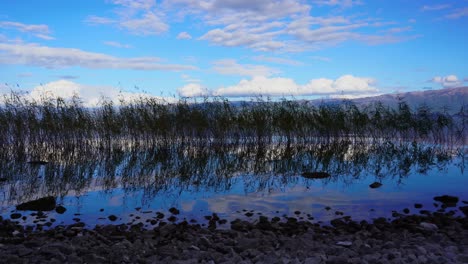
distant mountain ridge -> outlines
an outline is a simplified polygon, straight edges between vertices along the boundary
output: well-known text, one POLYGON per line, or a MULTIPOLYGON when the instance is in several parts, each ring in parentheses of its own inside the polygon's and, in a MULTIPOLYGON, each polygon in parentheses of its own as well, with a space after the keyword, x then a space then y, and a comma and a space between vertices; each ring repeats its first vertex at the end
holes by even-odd
MULTIPOLYGON (((390 94, 385 94, 377 96, 353 99, 347 100, 353 102, 357 105, 362 106, 377 102, 380 102, 386 106, 397 107, 399 98, 403 99, 413 110, 424 104, 431 108, 432 111, 437 112, 447 111, 449 113, 453 114, 459 112, 462 106, 468 106, 468 86, 463 86, 465 87, 445 88, 436 90, 418 91, 390 94)), ((343 99, 331 99, 329 100, 314 100, 310 102, 314 104, 323 103, 341 103, 343 99)))

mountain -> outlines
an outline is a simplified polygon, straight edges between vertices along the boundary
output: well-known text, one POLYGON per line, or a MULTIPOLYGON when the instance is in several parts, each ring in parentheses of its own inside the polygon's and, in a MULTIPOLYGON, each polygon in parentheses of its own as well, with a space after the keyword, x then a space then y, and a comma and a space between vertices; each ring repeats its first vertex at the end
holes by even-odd
MULTIPOLYGON (((376 102, 380 102, 385 105, 392 107, 392 108, 397 107, 399 99, 400 98, 406 102, 413 110, 417 109, 420 105, 426 105, 432 109, 432 111, 446 111, 451 114, 459 112, 462 106, 468 107, 468 86, 452 88, 446 88, 437 90, 417 91, 391 94, 387 94, 371 97, 359 98, 349 100, 360 106, 365 106, 376 102)), ((320 103, 341 103, 342 99, 333 99, 325 101, 319 100, 315 100, 311 103, 315 104, 320 103)))

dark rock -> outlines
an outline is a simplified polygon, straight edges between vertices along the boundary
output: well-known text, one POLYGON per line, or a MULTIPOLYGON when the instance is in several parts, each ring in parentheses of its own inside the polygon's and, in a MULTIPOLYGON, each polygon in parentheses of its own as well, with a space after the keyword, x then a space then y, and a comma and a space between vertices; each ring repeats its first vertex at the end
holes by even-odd
POLYGON ((60 205, 61 206, 57 206, 55 209, 55 211, 59 214, 63 214, 67 209, 64 207, 60 205))
POLYGON ((302 172, 302 177, 309 179, 320 179, 329 178, 331 175, 325 172, 304 172, 303 174, 302 172))
POLYGON ((342 220, 344 219, 338 218, 336 219, 334 219, 330 221, 331 225, 335 227, 345 226, 347 224, 342 220))
POLYGON ((403 209, 403 211, 405 214, 409 214, 410 212, 411 211, 407 208, 403 209))
POLYGON ((117 216, 113 215, 110 215, 109 217, 108 215, 108 219, 111 221, 116 221, 117 220, 117 216))
POLYGON ((156 218, 161 219, 163 219, 165 216, 163 213, 159 212, 156 213, 156 218))
POLYGON ((376 182, 375 182, 371 184, 370 183, 369 187, 374 189, 377 188, 381 187, 382 185, 382 183, 376 182))
POLYGON ((252 212, 248 212, 244 214, 246 215, 245 216, 249 217, 253 216, 253 213, 252 212))
POLYGON ((450 207, 454 207, 458 203, 459 199, 458 197, 446 195, 442 195, 444 196, 438 196, 434 197, 434 200, 443 203, 445 206, 450 207))
POLYGON ((461 206, 463 207, 459 207, 459 208, 465 215, 466 216, 468 217, 468 206, 461 206))
POLYGON ((180 212, 177 208, 173 207, 169 209, 169 212, 175 215, 178 215, 180 212))
POLYGON ((10 215, 10 218, 13 219, 19 219, 22 215, 19 213, 14 213, 10 215))
POLYGON ((7 178, 0 178, 0 182, 6 182, 7 180, 7 178))
POLYGON ((176 217, 173 215, 167 218, 169 219, 166 219, 170 222, 176 222, 177 221, 177 217, 176 217))
POLYGON ((16 208, 18 210, 42 211, 51 211, 55 209, 56 205, 56 201, 55 197, 49 196, 50 197, 46 197, 31 201, 17 205, 16 208))
POLYGON ((419 209, 423 207, 423 205, 418 203, 414 204, 414 207, 417 209, 419 209))

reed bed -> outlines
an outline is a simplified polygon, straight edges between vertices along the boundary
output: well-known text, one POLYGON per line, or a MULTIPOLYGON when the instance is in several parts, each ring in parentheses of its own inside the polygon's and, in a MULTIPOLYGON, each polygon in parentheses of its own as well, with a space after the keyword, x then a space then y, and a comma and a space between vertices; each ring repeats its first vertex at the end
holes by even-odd
POLYGON ((206 98, 200 102, 182 99, 175 103, 166 102, 158 99, 145 97, 130 101, 123 100, 116 106, 112 101, 103 99, 99 105, 92 108, 84 107, 79 97, 66 100, 62 98, 45 98, 35 101, 15 93, 4 97, 3 102, 0 106, 0 147, 29 148, 48 146, 64 148, 80 147, 84 144, 111 146, 113 142, 124 142, 135 145, 144 144, 170 145, 175 144, 236 144, 240 143, 267 144, 274 142, 283 142, 290 144, 332 140, 338 138, 360 141, 396 140, 409 141, 422 141, 439 144, 465 145, 467 136, 466 122, 467 106, 461 106, 457 114, 451 115, 444 111, 435 111, 424 105, 412 110, 404 100, 400 100, 397 108, 391 108, 379 103, 359 107, 350 102, 344 102, 340 104, 321 104, 316 106, 304 101, 288 100, 272 101, 261 98, 252 101, 240 103, 233 103, 224 98, 206 98))

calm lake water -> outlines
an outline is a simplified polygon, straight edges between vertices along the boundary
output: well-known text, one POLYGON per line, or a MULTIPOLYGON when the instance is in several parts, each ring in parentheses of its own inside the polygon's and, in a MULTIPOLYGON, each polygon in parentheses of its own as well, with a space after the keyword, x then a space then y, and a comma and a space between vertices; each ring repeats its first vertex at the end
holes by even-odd
POLYGON ((435 207, 433 197, 446 194, 457 196, 463 201, 468 201, 468 176, 465 169, 467 148, 431 146, 412 143, 406 144, 387 143, 373 144, 360 144, 343 141, 297 146, 282 144, 264 146, 252 145, 145 147, 125 146, 104 150, 95 148, 71 149, 46 149, 39 152, 18 153, 13 150, 4 150, 0 164, 0 214, 7 219, 16 211, 28 218, 18 220, 21 224, 30 225, 37 221, 36 217, 30 216, 31 211, 17 211, 15 205, 47 196, 56 197, 57 205, 63 205, 67 210, 62 215, 52 210, 44 213, 48 216, 42 223, 56 218, 52 225, 75 223, 79 217, 89 228, 98 224, 143 223, 148 229, 152 226, 148 221, 156 218, 156 212, 163 212, 166 218, 170 216, 169 208, 174 207, 180 210, 177 221, 194 219, 199 223, 206 223, 205 216, 217 213, 222 219, 233 220, 237 218, 254 220, 261 214, 270 217, 288 215, 326 224, 341 212, 355 220, 391 217, 393 210, 400 212, 405 208, 410 209, 411 213, 419 213, 419 209, 413 208, 415 203, 423 204, 423 209, 433 211, 439 209, 435 207), (303 172, 326 172, 331 176, 323 179, 309 179, 302 176, 303 172), (31 164, 26 161, 45 159, 47 164, 31 164), (383 186, 373 189, 368 186, 374 182, 381 182, 383 186), (109 214, 118 218, 115 222, 108 219, 109 214))

